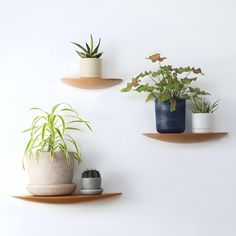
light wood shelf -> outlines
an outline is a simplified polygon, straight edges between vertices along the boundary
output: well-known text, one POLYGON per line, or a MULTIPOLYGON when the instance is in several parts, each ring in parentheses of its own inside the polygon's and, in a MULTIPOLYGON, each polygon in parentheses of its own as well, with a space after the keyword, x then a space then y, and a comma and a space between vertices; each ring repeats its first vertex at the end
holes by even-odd
POLYGON ((221 132, 203 133, 189 133, 186 132, 182 133, 146 133, 142 134, 150 138, 156 139, 167 142, 182 143, 188 143, 201 142, 214 139, 219 139, 227 135, 229 133, 225 132, 221 132))
POLYGON ((12 196, 12 197, 23 200, 27 201, 43 203, 54 204, 63 204, 76 203, 85 202, 103 199, 114 197, 123 194, 121 193, 102 193, 104 194, 96 195, 88 195, 76 194, 64 196, 35 196, 31 195, 17 196, 12 196))
POLYGON ((122 79, 112 78, 62 78, 61 81, 71 86, 83 89, 102 89, 114 86, 121 83, 122 81, 122 79))

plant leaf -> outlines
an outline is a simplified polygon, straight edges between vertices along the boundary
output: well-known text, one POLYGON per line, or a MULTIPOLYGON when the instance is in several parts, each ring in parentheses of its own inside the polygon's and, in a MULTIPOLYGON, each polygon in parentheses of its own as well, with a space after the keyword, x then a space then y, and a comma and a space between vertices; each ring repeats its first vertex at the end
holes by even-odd
POLYGON ((93 38, 91 33, 90 36, 90 49, 89 54, 92 55, 93 51, 93 38))
POLYGON ((76 50, 75 50, 80 57, 82 58, 86 58, 87 56, 87 55, 83 53, 76 50))
POLYGON ((92 56, 95 58, 100 58, 103 53, 102 51, 101 53, 99 53, 92 56))
POLYGON ((47 123, 45 123, 42 128, 42 140, 44 140, 46 127, 47 127, 47 123))
POLYGON ((98 51, 100 45, 101 39, 99 37, 99 41, 98 44, 94 50, 92 54, 93 55, 95 55, 98 51))
POLYGON ((80 48, 86 55, 88 52, 83 46, 77 43, 73 42, 70 42, 80 48))

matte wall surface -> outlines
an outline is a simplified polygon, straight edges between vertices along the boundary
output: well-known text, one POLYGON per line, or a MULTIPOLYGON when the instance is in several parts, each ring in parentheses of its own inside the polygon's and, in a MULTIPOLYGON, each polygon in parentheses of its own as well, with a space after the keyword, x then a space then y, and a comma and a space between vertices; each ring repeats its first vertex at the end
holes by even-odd
POLYGON ((1 145, 0 166, 0 235, 9 236, 90 235, 183 236, 236 236, 236 230, 236 114, 235 110, 236 98, 235 92, 236 34, 236 2, 232 0, 162 0, 147 0, 143 1, 127 0, 94 1, 78 0, 42 0, 38 1, 22 0, 0 0, 0 110, 0 141, 1 145), (78 181, 81 171, 87 168, 98 168, 103 176, 103 187, 106 192, 119 191, 123 192, 123 196, 102 201, 71 205, 48 205, 26 202, 8 197, 12 194, 24 194, 28 175, 21 169, 21 158, 28 137, 20 132, 27 127, 33 116, 25 112, 33 105, 48 109, 57 102, 69 102, 74 106, 82 117, 90 121, 94 132, 85 131, 78 137, 84 162, 76 171, 75 181, 78 181), (185 65, 201 67, 206 75, 197 83, 212 93, 212 99, 220 99, 220 108, 216 115, 215 128, 220 131, 229 131, 229 136, 221 140, 194 144, 173 144, 147 138, 142 133, 155 131, 155 111, 153 102, 145 104, 143 95, 119 93, 129 79, 145 69, 151 69, 156 67, 144 58, 155 52, 159 52, 168 57, 168 63, 178 66, 185 65), (79 71, 79 60, 70 41, 86 42, 91 32, 96 39, 102 38, 101 49, 104 53, 103 58, 103 73, 105 77, 123 78, 125 83, 109 89, 93 91, 76 89, 61 83, 60 78, 67 76, 77 76, 79 71))

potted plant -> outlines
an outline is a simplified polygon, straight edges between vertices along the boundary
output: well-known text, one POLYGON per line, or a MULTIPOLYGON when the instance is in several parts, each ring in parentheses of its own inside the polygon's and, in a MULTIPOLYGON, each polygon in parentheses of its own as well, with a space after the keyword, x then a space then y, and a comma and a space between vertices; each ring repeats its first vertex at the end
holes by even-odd
POLYGON ((94 45, 93 37, 94 36, 90 35, 90 46, 87 42, 85 45, 87 45, 84 47, 80 44, 73 42, 71 42, 79 48, 80 49, 76 50, 77 54, 81 57, 80 62, 80 77, 90 77, 99 78, 101 77, 102 69, 102 59, 99 57, 101 57, 103 53, 98 51, 100 46, 101 39, 99 39, 99 41, 96 47, 92 46, 94 45))
POLYGON ((218 109, 219 105, 219 100, 216 101, 212 103, 208 100, 206 98, 202 98, 200 97, 198 98, 193 98, 190 103, 189 108, 192 112, 192 132, 197 133, 203 133, 212 132, 213 128, 213 113, 218 109))
POLYGON ((158 62, 159 68, 154 71, 145 71, 141 73, 134 77, 130 83, 128 83, 126 87, 121 90, 123 92, 127 92, 133 90, 137 92, 144 92, 148 93, 146 101, 153 99, 155 99, 156 127, 157 131, 161 133, 179 133, 184 132, 185 128, 186 99, 190 99, 192 97, 196 97, 200 95, 204 95, 209 94, 196 87, 192 87, 192 83, 197 80, 197 75, 203 74, 200 68, 190 67, 191 66, 183 67, 174 67, 171 65, 164 65, 160 64, 167 58, 162 56, 158 53, 152 55, 147 58, 153 62, 158 62), (146 78, 149 81, 145 81, 146 78))
POLYGON ((24 159, 27 158, 27 168, 29 180, 29 184, 26 189, 33 195, 62 195, 71 194, 75 189, 76 185, 72 183, 73 173, 73 165, 75 159, 79 164, 81 161, 81 157, 77 143, 73 137, 68 131, 79 131, 78 125, 84 125, 91 130, 91 128, 88 122, 80 118, 79 116, 70 104, 57 104, 48 112, 36 107, 30 109, 30 111, 34 111, 38 113, 33 120, 29 129, 22 131, 25 132, 29 132, 29 139, 25 149, 23 161, 23 168, 24 166, 24 159))
POLYGON ((91 169, 92 170, 87 170, 82 173, 81 182, 81 191, 80 189, 81 194, 99 194, 103 192, 103 190, 101 187, 101 177, 99 171, 91 169))

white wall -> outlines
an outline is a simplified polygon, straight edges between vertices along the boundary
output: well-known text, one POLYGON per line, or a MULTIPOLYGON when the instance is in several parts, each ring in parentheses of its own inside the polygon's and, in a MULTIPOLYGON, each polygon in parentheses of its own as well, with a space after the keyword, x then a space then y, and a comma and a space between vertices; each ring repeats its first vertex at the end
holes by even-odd
POLYGON ((90 1, 74 0, 60 1, 0 0, 0 92, 1 120, 0 139, 1 146, 0 167, 0 235, 12 236, 51 235, 115 235, 211 236, 236 235, 236 189, 235 185, 236 171, 235 146, 236 136, 235 120, 236 116, 235 108, 236 98, 235 94, 236 28, 235 1, 231 0, 218 1, 210 0, 154 0, 138 1, 132 0, 90 1), (155 131, 154 103, 145 104, 142 96, 119 93, 124 84, 106 90, 92 91, 79 90, 61 83, 59 79, 65 75, 79 73, 78 58, 70 41, 87 42, 90 33, 102 38, 103 61, 104 76, 118 77, 128 81, 134 75, 150 66, 144 58, 157 50, 169 58, 168 62, 175 65, 194 65, 203 68, 206 75, 199 83, 213 94, 213 98, 220 98, 221 107, 217 114, 216 120, 217 130, 229 131, 230 135, 222 140, 196 144, 176 144, 166 143, 144 137, 141 133, 155 131), (80 139, 84 162, 80 169, 93 167, 99 169, 103 176, 103 186, 106 191, 122 191, 124 196, 104 201, 70 205, 48 205, 25 202, 10 198, 9 194, 24 193, 27 180, 20 164, 26 138, 20 131, 26 127, 31 117, 24 113, 31 106, 40 106, 47 109, 58 102, 68 102, 75 106, 81 116, 91 121, 94 131, 82 133, 80 139))

